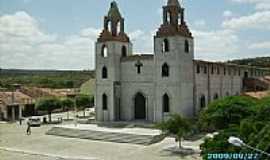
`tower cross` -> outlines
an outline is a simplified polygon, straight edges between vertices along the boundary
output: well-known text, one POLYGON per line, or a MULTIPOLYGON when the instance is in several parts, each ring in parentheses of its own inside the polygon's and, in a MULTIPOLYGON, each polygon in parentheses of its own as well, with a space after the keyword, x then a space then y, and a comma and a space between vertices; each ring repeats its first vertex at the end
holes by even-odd
POLYGON ((137 73, 140 74, 141 72, 141 67, 143 67, 143 65, 140 61, 139 59, 135 65, 136 68, 137 66, 137 73))

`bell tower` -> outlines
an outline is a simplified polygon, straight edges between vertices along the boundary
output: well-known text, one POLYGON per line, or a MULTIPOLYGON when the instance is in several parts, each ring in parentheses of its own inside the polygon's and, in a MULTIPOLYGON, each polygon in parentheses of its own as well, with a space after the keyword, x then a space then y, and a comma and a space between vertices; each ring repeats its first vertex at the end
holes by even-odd
POLYGON ((159 28, 154 37, 155 66, 156 72, 155 76, 156 82, 156 111, 155 115, 156 121, 160 121, 168 118, 171 113, 176 113, 185 116, 192 116, 193 112, 193 82, 194 80, 193 69, 194 49, 192 33, 190 31, 186 23, 184 13, 184 9, 178 1, 179 0, 168 0, 166 5, 163 8, 163 19, 162 23, 159 28))
POLYGON ((120 94, 121 64, 121 58, 132 54, 132 45, 128 36, 125 32, 124 23, 124 19, 121 14, 118 7, 117 3, 114 1, 110 3, 110 8, 107 15, 104 18, 104 22, 103 29, 97 40, 96 45, 96 92, 95 96, 96 110, 96 119, 99 121, 114 121, 120 119, 120 94))

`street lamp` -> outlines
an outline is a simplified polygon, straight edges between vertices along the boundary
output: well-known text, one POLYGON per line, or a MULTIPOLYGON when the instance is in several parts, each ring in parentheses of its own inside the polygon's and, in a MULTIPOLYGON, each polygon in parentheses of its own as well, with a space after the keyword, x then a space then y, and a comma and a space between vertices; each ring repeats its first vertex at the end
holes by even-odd
POLYGON ((239 139, 241 138, 231 136, 230 138, 229 136, 228 142, 233 145, 237 147, 245 147, 258 152, 262 154, 267 155, 269 158, 270 156, 270 154, 259 149, 253 147, 243 142, 243 140, 239 139))
MULTIPOLYGON (((12 105, 11 103, 12 115, 12 121, 15 121, 16 120, 15 113, 16 115, 15 111, 15 107, 19 107, 19 111, 21 114, 21 112, 20 108, 19 103, 16 103, 15 98, 15 94, 20 87, 22 85, 18 84, 13 84, 11 85, 12 89, 11 96, 11 101, 12 105)), ((19 114, 20 123, 21 125, 21 115, 19 114)))
POLYGON ((77 126, 77 122, 78 124, 77 120, 78 122, 77 117, 77 110, 76 97, 78 94, 78 90, 76 89, 74 89, 73 92, 68 94, 67 97, 72 98, 74 102, 74 114, 75 112, 74 117, 74 124, 76 128, 77 126))

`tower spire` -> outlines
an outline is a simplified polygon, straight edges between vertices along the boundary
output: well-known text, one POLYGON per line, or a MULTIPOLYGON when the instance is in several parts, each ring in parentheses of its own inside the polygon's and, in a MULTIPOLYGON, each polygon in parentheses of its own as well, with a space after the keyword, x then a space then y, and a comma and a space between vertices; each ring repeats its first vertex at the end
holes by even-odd
POLYGON ((126 35, 124 25, 124 19, 121 14, 120 12, 117 4, 116 1, 112 1, 110 5, 110 8, 108 12, 107 16, 104 17, 104 26, 103 30, 98 39, 98 41, 116 41, 129 42, 129 37, 126 35))
POLYGON ((190 31, 186 24, 184 14, 184 8, 182 8, 178 0, 168 0, 166 5, 164 6, 163 7, 163 23, 160 27, 157 33, 157 36, 164 36, 181 35, 187 37, 192 37, 192 35, 190 31))
POLYGON ((180 5, 178 1, 179 0, 168 0, 167 5, 168 6, 176 6, 180 7, 180 5))

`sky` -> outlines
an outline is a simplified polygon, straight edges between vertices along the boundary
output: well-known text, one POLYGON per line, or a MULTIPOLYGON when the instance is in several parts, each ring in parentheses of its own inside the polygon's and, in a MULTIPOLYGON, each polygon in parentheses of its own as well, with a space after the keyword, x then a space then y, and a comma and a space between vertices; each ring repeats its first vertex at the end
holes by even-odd
MULTIPOLYGON (((107 14, 111 0, 0 0, 0 68, 33 69, 46 69, 81 70, 94 69, 95 42, 103 26, 103 17, 107 14)), ((183 4, 185 11, 186 21, 194 37, 195 43, 195 58, 210 61, 224 61, 234 59, 266 56, 270 56, 270 0, 183 0, 183 4)), ((166 0, 116 0, 120 9, 121 14, 125 19, 125 28, 133 44, 133 50, 134 54, 153 54, 153 37, 161 23, 162 19, 162 6, 166 4, 166 0)))

